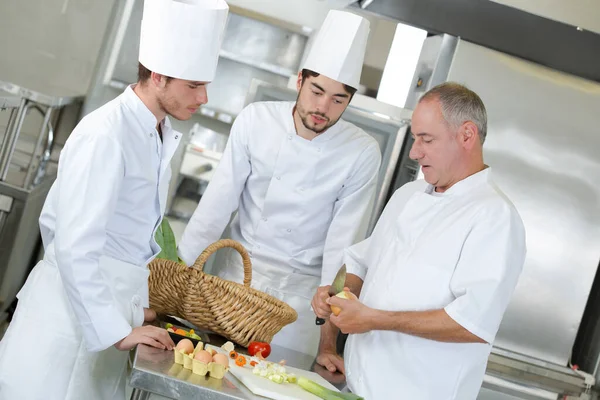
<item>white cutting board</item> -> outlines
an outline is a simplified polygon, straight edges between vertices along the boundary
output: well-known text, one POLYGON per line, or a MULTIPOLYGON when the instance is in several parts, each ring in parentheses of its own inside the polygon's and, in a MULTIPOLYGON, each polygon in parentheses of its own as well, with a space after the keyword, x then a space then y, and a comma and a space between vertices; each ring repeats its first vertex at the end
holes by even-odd
MULTIPOLYGON (((251 367, 240 367, 235 365, 234 361, 230 361, 230 372, 248 388, 254 394, 276 400, 320 400, 320 398, 304 390, 296 384, 286 383, 278 384, 273 382, 266 378, 254 375, 251 367)), ((302 376, 315 382, 327 388, 336 391, 340 391, 316 373, 287 366, 285 366, 287 373, 293 373, 298 377, 302 376)), ((219 352, 227 355, 226 351, 220 348, 207 344, 206 347, 212 348, 219 352)))

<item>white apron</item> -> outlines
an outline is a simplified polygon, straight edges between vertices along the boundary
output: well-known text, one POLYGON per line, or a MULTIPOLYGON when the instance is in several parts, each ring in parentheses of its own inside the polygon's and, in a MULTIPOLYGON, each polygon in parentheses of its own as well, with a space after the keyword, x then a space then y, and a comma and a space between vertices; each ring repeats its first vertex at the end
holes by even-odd
MULTIPOLYGON (((320 338, 320 327, 315 324, 316 317, 311 308, 311 300, 320 283, 320 277, 301 274, 293 268, 280 266, 273 266, 265 264, 253 265, 251 286, 286 303, 296 310, 299 318, 293 323, 287 325, 275 335, 271 343, 283 347, 316 357, 320 338)), ((242 258, 236 250, 229 248, 225 248, 218 251, 215 261, 216 276, 238 283, 243 283, 243 269, 242 258)))
MULTIPOLYGON (((66 295, 58 269, 53 262, 44 259, 36 265, 19 294, 18 309, 0 345, 0 399, 37 400, 41 399, 56 400, 105 400, 124 399, 128 352, 118 350, 112 346, 102 352, 87 352, 76 318, 66 295), (36 383, 27 381, 29 376, 36 376, 36 383)), ((148 300, 147 279, 150 271, 144 266, 137 266, 107 257, 101 257, 99 265, 122 315, 134 328, 143 325, 143 308, 148 300)))

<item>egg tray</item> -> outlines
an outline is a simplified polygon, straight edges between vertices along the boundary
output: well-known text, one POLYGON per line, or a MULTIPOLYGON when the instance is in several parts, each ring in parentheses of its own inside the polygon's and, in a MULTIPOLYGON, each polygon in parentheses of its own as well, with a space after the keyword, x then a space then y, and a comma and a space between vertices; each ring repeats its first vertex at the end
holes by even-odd
POLYGON ((198 351, 203 350, 203 344, 200 340, 191 353, 187 354, 180 350, 176 349, 174 351, 174 361, 175 363, 183 366, 183 368, 190 370, 195 374, 203 376, 209 375, 210 377, 218 379, 223 379, 224 375, 229 371, 229 367, 225 367, 224 365, 214 362, 204 363, 198 360, 194 359, 194 357, 198 351))

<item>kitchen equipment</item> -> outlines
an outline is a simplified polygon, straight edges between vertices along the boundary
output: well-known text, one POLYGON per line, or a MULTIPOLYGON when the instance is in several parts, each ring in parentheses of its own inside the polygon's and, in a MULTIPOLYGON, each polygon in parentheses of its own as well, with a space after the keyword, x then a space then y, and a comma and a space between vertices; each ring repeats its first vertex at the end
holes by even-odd
POLYGON ((7 81, 0 80, 0 128, 0 146, 0 324, 8 318, 17 294, 33 265, 37 262, 40 244, 39 225, 38 219, 46 196, 55 178, 56 168, 56 154, 53 150, 60 141, 60 132, 69 132, 74 125, 70 113, 79 109, 83 96, 49 85, 45 87, 26 87, 7 81), (41 128, 36 122, 36 117, 40 118, 41 128))
MULTIPOLYGON (((346 267, 344 264, 338 271, 328 291, 329 296, 334 296, 339 293, 343 290, 346 278, 346 267)), ((316 325, 322 325, 326 322, 324 319, 317 317, 316 320, 316 325)))

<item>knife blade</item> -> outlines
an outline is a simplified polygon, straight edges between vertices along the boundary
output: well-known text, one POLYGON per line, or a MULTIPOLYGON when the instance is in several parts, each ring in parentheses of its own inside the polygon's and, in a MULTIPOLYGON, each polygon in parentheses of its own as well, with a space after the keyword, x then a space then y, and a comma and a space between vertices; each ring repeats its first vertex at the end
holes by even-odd
MULTIPOLYGON (((343 290, 346 278, 346 267, 344 264, 338 271, 328 291, 329 296, 334 296, 343 290)), ((317 317, 315 321, 316 325, 322 325, 326 322, 324 319, 317 317)))

